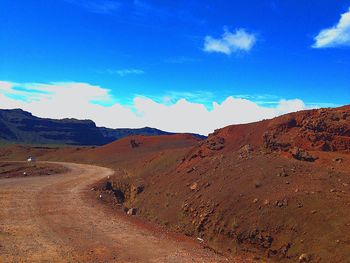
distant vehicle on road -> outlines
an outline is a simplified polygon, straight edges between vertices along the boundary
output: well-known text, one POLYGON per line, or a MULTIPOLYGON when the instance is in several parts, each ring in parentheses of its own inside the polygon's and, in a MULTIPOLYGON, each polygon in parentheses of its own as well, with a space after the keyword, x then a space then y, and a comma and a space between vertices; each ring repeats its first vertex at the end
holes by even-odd
POLYGON ((32 163, 36 161, 36 158, 32 156, 29 156, 27 159, 28 164, 29 163, 32 163))

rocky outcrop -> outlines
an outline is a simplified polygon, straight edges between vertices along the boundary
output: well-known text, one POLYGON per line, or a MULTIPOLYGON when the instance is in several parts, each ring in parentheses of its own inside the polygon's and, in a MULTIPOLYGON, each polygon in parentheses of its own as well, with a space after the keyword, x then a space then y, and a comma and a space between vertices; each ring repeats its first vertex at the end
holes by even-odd
POLYGON ((341 107, 343 108, 329 109, 324 109, 293 113, 271 120, 269 127, 263 136, 263 140, 265 148, 275 151, 287 151, 294 147, 297 147, 305 150, 328 151, 337 151, 350 152, 350 107, 341 107))
POLYGON ((120 179, 122 180, 112 181, 107 181, 102 189, 103 191, 107 191, 108 192, 113 193, 115 200, 118 204, 122 204, 128 206, 132 204, 136 200, 137 196, 143 192, 144 190, 144 186, 140 183, 132 183, 127 179, 120 179))
POLYGON ((224 138, 215 136, 211 136, 213 137, 209 137, 206 141, 206 146, 209 150, 218 151, 224 148, 225 140, 224 138))

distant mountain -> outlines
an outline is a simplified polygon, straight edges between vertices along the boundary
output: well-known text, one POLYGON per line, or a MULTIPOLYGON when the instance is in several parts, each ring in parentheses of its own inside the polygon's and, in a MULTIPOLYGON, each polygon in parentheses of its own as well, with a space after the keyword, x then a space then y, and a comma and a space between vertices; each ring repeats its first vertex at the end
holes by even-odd
POLYGON ((130 128, 125 128, 113 129, 102 127, 97 128, 99 129, 103 136, 109 140, 109 141, 113 141, 132 135, 144 135, 148 136, 159 135, 166 135, 175 134, 173 133, 163 131, 153 128, 148 127, 132 129, 130 128))
POLYGON ((89 120, 65 119, 58 120, 45 118, 41 118, 34 116, 31 113, 18 109, 12 110, 0 110, 0 141, 17 143, 30 144, 81 145, 103 145, 130 135, 160 135, 173 134, 156 129, 147 127, 138 129, 112 129, 101 127, 97 127, 93 121, 89 120))

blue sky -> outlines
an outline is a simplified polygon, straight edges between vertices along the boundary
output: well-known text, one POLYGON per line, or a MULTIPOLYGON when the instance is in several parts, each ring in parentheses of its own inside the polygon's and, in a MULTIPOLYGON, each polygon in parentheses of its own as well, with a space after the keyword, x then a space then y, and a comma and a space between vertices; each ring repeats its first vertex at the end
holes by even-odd
MULTIPOLYGON (((183 99, 190 103, 202 104, 210 112, 213 108, 213 102, 222 103, 231 96, 247 100, 263 107, 277 107, 282 99, 289 100, 298 99, 304 103, 304 107, 341 105, 350 103, 350 0, 339 1, 325 0, 279 0, 215 1, 197 0, 177 1, 135 0, 2 0, 0 4, 0 82, 13 84, 11 88, 0 87, 4 97, 25 101, 35 101, 32 97, 37 91, 34 84, 60 86, 64 83, 82 83, 108 91, 103 100, 90 98, 92 102, 108 107, 116 104, 131 107, 135 112, 135 98, 146 98, 160 104, 170 106, 183 99), (26 86, 30 91, 24 93, 17 93, 26 86)), ((108 121, 100 123, 108 126, 108 121)))

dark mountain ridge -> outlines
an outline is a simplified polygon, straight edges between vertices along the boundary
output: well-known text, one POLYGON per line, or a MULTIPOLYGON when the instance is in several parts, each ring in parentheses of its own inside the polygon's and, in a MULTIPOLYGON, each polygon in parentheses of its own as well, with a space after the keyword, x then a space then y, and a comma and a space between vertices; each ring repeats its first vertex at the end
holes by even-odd
POLYGON ((113 129, 102 127, 97 127, 93 121, 89 120, 79 120, 71 118, 67 118, 58 120, 57 119, 41 118, 34 116, 29 112, 24 111, 20 109, 6 110, 0 109, 0 141, 13 143, 32 144, 44 144, 67 145, 103 145, 130 135, 166 135, 171 133, 148 127, 136 129, 113 129))

